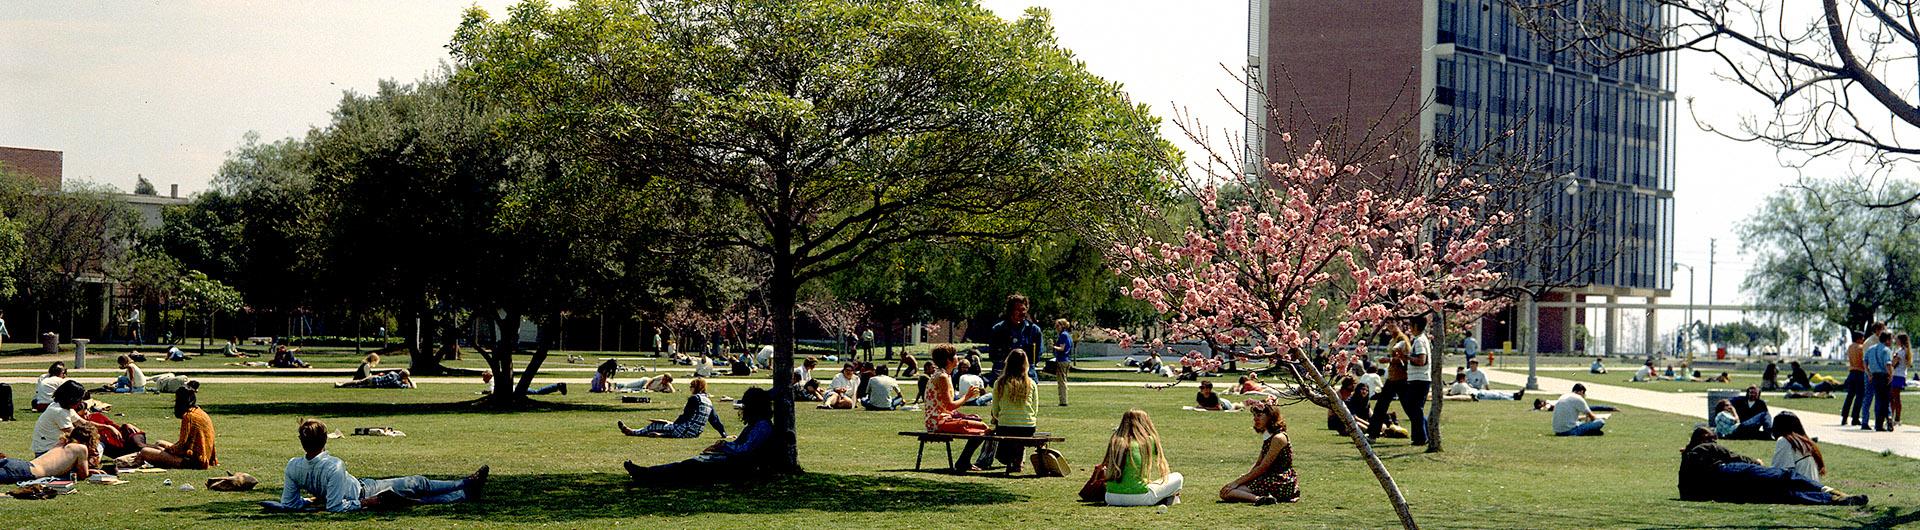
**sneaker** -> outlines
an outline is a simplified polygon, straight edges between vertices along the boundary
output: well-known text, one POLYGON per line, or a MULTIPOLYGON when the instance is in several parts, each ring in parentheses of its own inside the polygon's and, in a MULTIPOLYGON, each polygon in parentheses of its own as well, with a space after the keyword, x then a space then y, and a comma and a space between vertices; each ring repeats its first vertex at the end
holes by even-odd
POLYGON ((1275 504, 1279 502, 1276 498, 1270 495, 1265 495, 1258 498, 1252 503, 1256 506, 1265 506, 1275 504))
POLYGON ((1515 392, 1514 397, 1514 401, 1519 401, 1523 398, 1525 393, 1525 389, 1522 389, 1515 392))
POLYGON ((562 382, 563 383, 559 383, 558 390, 563 395, 568 395, 568 388, 566 383, 562 382))
POLYGON ((484 495, 484 489, 490 473, 490 466, 484 464, 472 474, 465 478, 465 489, 467 500, 472 501, 480 501, 484 495))
POLYGON ((1869 501, 1868 496, 1864 494, 1852 495, 1840 500, 1838 504, 1852 506, 1862 506, 1867 505, 1869 501))
POLYGON ((634 481, 640 481, 645 473, 645 468, 634 463, 629 460, 623 463, 623 467, 634 481))

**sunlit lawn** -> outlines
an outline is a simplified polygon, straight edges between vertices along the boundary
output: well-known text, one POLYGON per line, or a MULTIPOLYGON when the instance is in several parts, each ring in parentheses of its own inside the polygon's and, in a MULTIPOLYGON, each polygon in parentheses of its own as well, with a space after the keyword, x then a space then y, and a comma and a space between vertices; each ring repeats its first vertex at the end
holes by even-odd
MULTIPOLYGON (((1076 527, 1382 527, 1394 522, 1377 485, 1345 440, 1324 429, 1324 413, 1307 405, 1289 406, 1305 496, 1299 504, 1259 507, 1214 503, 1216 489, 1249 465, 1259 446, 1244 413, 1185 413, 1192 390, 1075 387, 1072 408, 1051 406, 1053 388, 1042 387, 1042 429, 1069 438, 1057 446, 1076 466, 1076 478, 964 477, 913 470, 915 442, 894 433, 922 428, 920 413, 800 410, 802 461, 811 474, 768 483, 677 489, 628 485, 619 465, 625 459, 656 464, 688 456, 713 440, 663 440, 620 437, 612 423, 671 416, 681 404, 672 394, 647 405, 626 405, 607 395, 543 396, 546 407, 519 413, 484 413, 465 406, 479 386, 436 384, 417 390, 337 390, 314 384, 223 384, 210 380, 201 395, 218 429, 223 469, 254 473, 262 479, 260 490, 245 493, 183 492, 160 486, 163 479, 203 486, 207 470, 129 475, 130 485, 81 487, 78 493, 51 501, 0 500, 0 513, 14 527, 114 526, 117 522, 149 527, 353 524, 389 527, 518 526, 779 527, 1057 526, 1076 527), (387 425, 407 432, 404 438, 346 437, 330 446, 362 478, 417 473, 453 477, 490 462, 496 478, 486 502, 417 509, 402 513, 337 515, 265 515, 254 504, 277 496, 284 461, 300 452, 293 432, 300 417, 322 417, 338 430, 387 425), (1074 496, 1121 411, 1134 405, 1152 413, 1165 437, 1173 466, 1187 478, 1186 502, 1163 515, 1149 509, 1084 506, 1074 496)), ((1694 419, 1631 409, 1613 416, 1607 437, 1578 439, 1551 437, 1546 416, 1513 402, 1452 403, 1445 409, 1447 453, 1428 455, 1392 439, 1380 448, 1424 523, 1434 527, 1494 527, 1889 526, 1920 519, 1920 462, 1835 446, 1826 447, 1832 486, 1873 497, 1869 509, 1708 504, 1677 501, 1674 481, 1678 452, 1694 419)), ((163 396, 112 396, 117 420, 143 425, 166 439, 176 427, 163 396)), ((25 451, 32 422, 0 423, 0 449, 25 451)), ((1771 453, 1771 443, 1744 441, 1731 446, 1762 459, 1771 453)), ((744 385, 716 385, 721 394, 737 395, 744 385)), ((928 447, 929 464, 940 462, 944 448, 928 447)), ((16 403, 24 403, 28 389, 16 384, 16 403)))

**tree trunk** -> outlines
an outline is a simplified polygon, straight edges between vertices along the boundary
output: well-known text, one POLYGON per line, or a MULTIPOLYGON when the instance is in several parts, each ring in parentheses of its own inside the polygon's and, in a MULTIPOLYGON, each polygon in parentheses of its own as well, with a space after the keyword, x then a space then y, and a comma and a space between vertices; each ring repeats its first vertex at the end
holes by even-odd
POLYGON ((555 335, 564 334, 564 320, 557 314, 553 314, 549 320, 550 324, 546 326, 539 326, 539 331, 538 345, 513 392, 514 396, 524 396, 528 390, 531 382, 548 356, 550 345, 553 341, 555 335), (554 333, 548 333, 555 328, 563 328, 554 333))
POLYGON ((413 376, 436 375, 443 372, 440 362, 440 353, 435 347, 435 338, 440 326, 440 316, 437 311, 423 301, 414 306, 410 311, 410 317, 403 323, 403 327, 409 326, 406 322, 411 322, 405 337, 409 350, 409 371, 413 376))
POLYGON ((515 402, 519 396, 513 392, 514 380, 512 366, 512 360, 518 346, 518 336, 520 313, 510 310, 505 317, 497 320, 496 327, 498 334, 495 350, 488 357, 490 370, 493 375, 491 401, 503 405, 515 402))
MULTIPOLYGON (((1438 343, 1429 354, 1430 377, 1432 381, 1430 411, 1425 423, 1428 432, 1426 453, 1443 452, 1440 421, 1444 403, 1444 386, 1440 383, 1451 380, 1443 379, 1443 369, 1447 338, 1445 314, 1441 312, 1434 317, 1439 323, 1437 334, 1438 343)), ((1426 329, 1434 329, 1431 324, 1426 329)))
POLYGON ((795 406, 791 389, 793 373, 795 342, 795 303, 799 286, 795 280, 794 257, 786 251, 790 248, 789 234, 776 231, 774 237, 773 271, 769 283, 769 307, 775 351, 771 376, 774 407, 775 446, 780 453, 772 460, 773 472, 795 474, 802 472, 798 460, 795 406))
POLYGON ((1328 396, 1334 406, 1330 407, 1347 426, 1348 434, 1351 442, 1361 454, 1371 471, 1386 493, 1403 527, 1408 530, 1416 530, 1418 527, 1411 513, 1409 504, 1395 481, 1359 427, 1351 412, 1344 404, 1339 402, 1337 390, 1333 388, 1315 364, 1309 359, 1299 365, 1305 366, 1313 384, 1323 395, 1328 396))

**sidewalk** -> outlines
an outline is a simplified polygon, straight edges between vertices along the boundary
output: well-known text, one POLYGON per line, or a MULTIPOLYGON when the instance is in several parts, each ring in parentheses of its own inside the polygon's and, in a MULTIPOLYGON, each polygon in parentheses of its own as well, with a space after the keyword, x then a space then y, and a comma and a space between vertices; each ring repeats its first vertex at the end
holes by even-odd
MULTIPOLYGON (((1823 443, 1844 445, 1876 452, 1887 451, 1906 457, 1920 459, 1920 432, 1920 427, 1905 425, 1893 433, 1863 431, 1856 427, 1841 427, 1838 411, 1841 399, 1774 399, 1767 402, 1771 412, 1792 411, 1803 420, 1809 435, 1823 443)), ((1672 413, 1706 421, 1706 395, 1699 393, 1680 393, 1658 392, 1621 386, 1584 383, 1592 400, 1672 413)), ((1576 381, 1539 376, 1540 397, 1550 400, 1569 392, 1576 381)), ((1501 370, 1485 370, 1491 382, 1520 387, 1526 384, 1526 373, 1501 370)), ((1684 440, 1676 440, 1676 446, 1684 444, 1684 440)))

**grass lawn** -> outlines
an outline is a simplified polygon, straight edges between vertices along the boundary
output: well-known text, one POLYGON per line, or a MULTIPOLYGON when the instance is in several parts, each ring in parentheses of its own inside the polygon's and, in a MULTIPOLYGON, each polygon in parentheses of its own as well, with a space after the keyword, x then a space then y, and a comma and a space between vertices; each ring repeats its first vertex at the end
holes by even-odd
MULTIPOLYGON (((1544 371, 1537 373, 1541 377, 1548 377, 1582 382, 1622 386, 1661 392, 1681 392, 1702 393, 1714 389, 1744 390, 1747 386, 1760 384, 1762 378, 1758 372, 1729 372, 1730 382, 1723 383, 1715 382, 1661 381, 1641 383, 1630 382, 1634 373, 1629 370, 1611 371, 1605 374, 1594 374, 1582 371, 1544 371)), ((1703 375, 1716 376, 1721 372, 1716 371, 1709 374, 1703 371, 1703 375)), ((1524 366, 1517 371, 1524 374, 1524 366)))
MULTIPOLYGON (((893 433, 921 428, 920 413, 800 410, 802 459, 810 474, 769 483, 677 489, 628 485, 620 462, 661 463, 689 456, 713 440, 630 439, 614 432, 613 421, 671 417, 681 405, 675 395, 647 405, 622 405, 608 395, 544 396, 541 409, 508 414, 473 411, 464 405, 479 385, 431 385, 419 390, 339 390, 308 384, 222 384, 210 380, 201 396, 217 427, 222 468, 259 475, 260 489, 245 493, 183 492, 160 486, 162 478, 202 486, 210 470, 128 475, 133 483, 108 487, 87 485, 55 501, 0 500, 0 510, 12 527, 64 527, 112 521, 158 527, 354 524, 381 527, 647 526, 696 528, 989 526, 1142 527, 1384 527, 1395 522, 1379 488, 1346 440, 1323 429, 1323 412, 1308 405, 1289 406, 1305 498, 1298 504, 1258 507, 1215 503, 1216 489, 1249 466, 1259 447, 1245 414, 1181 412, 1192 396, 1188 389, 1159 392, 1128 388, 1074 388, 1072 408, 1042 406, 1042 429, 1069 438, 1057 447, 1074 463, 1078 477, 1043 479, 913 472, 915 442, 893 433), (490 462, 495 477, 485 502, 375 514, 266 515, 254 503, 277 497, 283 463, 300 452, 293 430, 305 416, 321 417, 338 430, 385 425, 407 431, 405 438, 346 437, 329 446, 360 478, 419 473, 454 478, 490 462), (1075 502, 1075 493, 1123 409, 1137 406, 1151 412, 1166 440, 1173 467, 1187 478, 1185 502, 1164 515, 1145 508, 1112 508, 1075 502)), ((1432 456, 1392 439, 1379 448, 1424 524, 1434 528, 1780 526, 1786 527, 1895 526, 1920 521, 1920 461, 1828 445, 1829 485, 1873 498, 1869 508, 1731 505, 1677 501, 1674 483, 1679 450, 1694 419, 1633 409, 1614 415, 1605 438, 1555 438, 1547 431, 1547 416, 1514 402, 1449 403, 1446 409, 1448 452, 1432 456)), ((171 439, 170 396, 109 397, 120 419, 171 439)), ((0 449, 25 451, 32 422, 0 423, 0 449)), ((1762 459, 1771 453, 1771 442, 1735 441, 1731 448, 1762 459)), ((16 403, 24 403, 30 389, 16 384, 16 403)), ((939 463, 945 451, 936 445, 927 460, 939 463)), ((719 393, 737 395, 742 386, 722 385, 719 393)), ((1042 387, 1042 404, 1051 403, 1053 389, 1042 387)))

